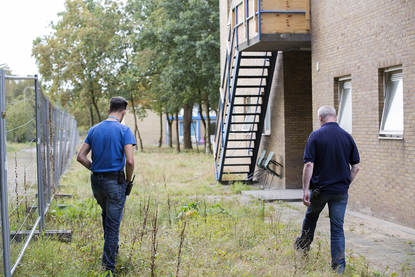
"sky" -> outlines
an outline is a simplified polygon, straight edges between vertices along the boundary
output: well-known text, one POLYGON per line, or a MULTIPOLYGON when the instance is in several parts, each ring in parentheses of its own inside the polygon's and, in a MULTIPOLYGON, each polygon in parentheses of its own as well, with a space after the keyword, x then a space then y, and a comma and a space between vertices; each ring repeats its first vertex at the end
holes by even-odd
POLYGON ((58 13, 64 10, 64 4, 65 0, 0 0, 0 64, 7 64, 12 71, 13 75, 18 75, 22 76, 38 74, 38 69, 36 65, 35 60, 31 55, 32 43, 36 37, 47 35, 51 32, 50 23, 58 20, 58 13))

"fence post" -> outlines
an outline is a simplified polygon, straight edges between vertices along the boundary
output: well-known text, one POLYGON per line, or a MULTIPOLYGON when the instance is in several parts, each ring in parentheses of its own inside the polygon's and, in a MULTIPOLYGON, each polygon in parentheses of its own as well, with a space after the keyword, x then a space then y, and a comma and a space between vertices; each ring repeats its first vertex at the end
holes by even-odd
POLYGON ((40 127, 41 129, 40 106, 40 100, 38 88, 38 77, 39 76, 35 75, 35 89, 36 123, 36 142, 37 164, 37 170, 38 192, 38 210, 40 218, 39 228, 39 232, 42 233, 44 228, 44 200, 42 170, 43 163, 41 157, 41 132, 40 127))
POLYGON ((10 233, 9 229, 8 206, 7 178, 6 171, 6 133, 5 131, 6 127, 6 123, 5 116, 6 118, 5 99, 5 74, 4 70, 0 70, 0 174, 1 196, 1 229, 3 244, 2 243, 3 257, 3 262, 4 276, 9 277, 11 276, 10 246, 10 233))
POLYGON ((49 204, 52 200, 51 189, 50 170, 51 172, 50 165, 50 157, 49 159, 50 151, 50 129, 49 125, 50 123, 49 114, 50 116, 49 109, 49 99, 47 96, 45 99, 45 105, 44 110, 45 114, 44 119, 44 125, 46 126, 45 131, 45 143, 46 151, 45 149, 46 155, 45 153, 46 163, 46 169, 47 167, 46 174, 47 190, 48 200, 49 204))

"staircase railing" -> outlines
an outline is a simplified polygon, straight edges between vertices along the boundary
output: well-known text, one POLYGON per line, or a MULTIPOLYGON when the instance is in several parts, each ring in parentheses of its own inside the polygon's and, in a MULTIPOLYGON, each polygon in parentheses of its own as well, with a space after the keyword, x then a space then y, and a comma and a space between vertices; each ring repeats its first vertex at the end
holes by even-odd
POLYGON ((235 42, 235 38, 236 28, 232 28, 230 41, 226 50, 226 55, 223 73, 221 84, 221 88, 223 89, 223 93, 219 100, 219 105, 218 109, 219 113, 217 119, 217 126, 215 142, 216 140, 216 146, 214 155, 215 159, 215 167, 217 168, 218 164, 219 154, 223 151, 219 151, 224 148, 223 129, 223 125, 225 113, 225 108, 227 104, 231 99, 229 91, 230 91, 231 73, 233 62, 233 58, 238 47, 237 44, 234 46, 235 42))
POLYGON ((219 160, 219 169, 217 172, 217 178, 220 182, 223 171, 223 166, 225 158, 225 153, 228 141, 229 133, 232 117, 231 113, 233 109, 234 101, 234 96, 236 88, 236 85, 239 68, 240 58, 241 60, 240 52, 236 49, 235 56, 234 69, 232 72, 232 82, 229 90, 228 91, 228 104, 226 108, 226 117, 225 128, 221 134, 222 138, 221 139, 221 146, 219 160))

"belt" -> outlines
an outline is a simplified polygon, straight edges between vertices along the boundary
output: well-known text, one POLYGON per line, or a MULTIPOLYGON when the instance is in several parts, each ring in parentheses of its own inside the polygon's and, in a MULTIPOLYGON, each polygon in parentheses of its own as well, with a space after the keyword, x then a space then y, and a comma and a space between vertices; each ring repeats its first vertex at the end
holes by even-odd
POLYGON ((114 177, 118 178, 120 175, 124 175, 124 172, 122 171, 110 171, 108 172, 93 172, 93 175, 97 176, 110 177, 114 177))

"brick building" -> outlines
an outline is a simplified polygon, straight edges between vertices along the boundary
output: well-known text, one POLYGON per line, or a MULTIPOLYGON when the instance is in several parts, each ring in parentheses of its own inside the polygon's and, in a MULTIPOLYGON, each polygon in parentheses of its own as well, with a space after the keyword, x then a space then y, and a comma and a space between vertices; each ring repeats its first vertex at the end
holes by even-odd
MULTIPOLYGON (((353 209, 415 228, 415 216, 411 215, 415 208, 415 130, 415 1, 370 0, 362 1, 347 0, 325 1, 313 0, 309 1, 251 1, 235 1, 221 0, 221 32, 222 70, 226 63, 225 48, 229 41, 229 29, 250 24, 246 18, 256 21, 257 30, 266 22, 257 15, 249 16, 251 10, 258 9, 257 2, 263 10, 287 10, 292 13, 296 5, 304 4, 311 10, 305 18, 310 23, 308 44, 304 42, 300 45, 286 45, 281 31, 275 32, 283 39, 266 45, 261 43, 261 37, 255 41, 259 47, 244 47, 248 50, 278 52, 269 93, 267 116, 262 118, 268 130, 262 133, 258 153, 263 149, 275 152, 274 159, 284 165, 281 178, 274 178, 274 186, 282 188, 301 188, 302 160, 304 146, 310 132, 319 128, 317 109, 322 105, 333 105, 339 113, 339 124, 353 135, 361 155, 361 171, 350 189, 349 206, 353 209), (238 12, 235 8, 239 2, 243 8, 238 12), (237 22, 239 17, 246 20, 242 23, 237 22), (240 13, 245 9, 245 15, 240 13)), ((290 28, 297 14, 284 14, 272 14, 277 25, 280 20, 290 28)), ((286 33, 299 33, 289 29, 286 33)))

